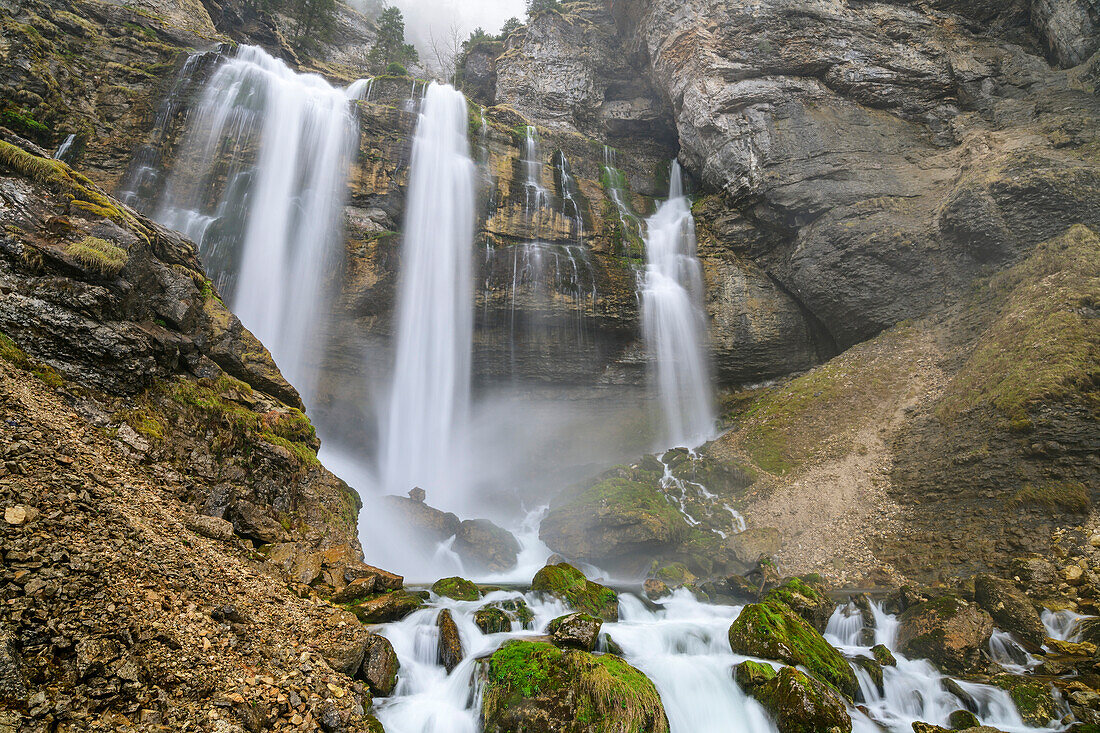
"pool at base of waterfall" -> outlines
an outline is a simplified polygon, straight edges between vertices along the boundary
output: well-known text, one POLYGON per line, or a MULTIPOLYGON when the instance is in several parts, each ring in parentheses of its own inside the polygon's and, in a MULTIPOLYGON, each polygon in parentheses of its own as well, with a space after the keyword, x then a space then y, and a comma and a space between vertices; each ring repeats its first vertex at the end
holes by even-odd
MULTIPOLYGON (((377 715, 388 733, 474 733, 480 730, 482 683, 477 675, 479 661, 510 640, 543 634, 551 620, 570 611, 562 602, 533 593, 494 591, 475 601, 457 601, 433 595, 431 604, 398 622, 377 629, 391 641, 400 660, 399 681, 393 697, 376 699, 377 715), (487 604, 523 600, 535 616, 529 629, 485 635, 475 623, 474 614, 487 604), (439 660, 438 614, 448 608, 457 626, 465 657, 449 675, 439 660)), ((600 649, 611 639, 621 650, 624 658, 651 679, 660 694, 672 733, 701 733, 716 732, 776 733, 779 729, 761 705, 738 687, 732 669, 747 658, 732 652, 727 633, 742 607, 706 604, 682 589, 658 603, 645 602, 632 595, 620 594, 620 621, 602 625, 600 649)), ((1005 689, 976 682, 955 679, 953 684, 927 661, 907 659, 895 649, 897 620, 873 603, 874 623, 868 631, 858 610, 851 604, 839 606, 830 619, 824 637, 849 659, 859 656, 874 658, 867 640, 890 648, 898 664, 884 667, 881 689, 868 673, 853 663, 863 701, 849 708, 854 733, 911 733, 916 720, 947 727, 951 713, 968 707, 982 723, 1008 733, 1065 730, 1056 721, 1039 728, 1026 725, 1005 689)), ((759 659, 780 668, 779 662, 759 659)))

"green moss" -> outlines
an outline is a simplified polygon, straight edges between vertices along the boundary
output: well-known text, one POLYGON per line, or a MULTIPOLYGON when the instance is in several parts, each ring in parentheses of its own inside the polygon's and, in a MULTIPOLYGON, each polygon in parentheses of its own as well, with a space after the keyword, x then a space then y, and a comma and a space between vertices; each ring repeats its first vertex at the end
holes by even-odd
POLYGON ((539 570, 532 581, 531 587, 533 591, 549 593, 561 599, 575 609, 613 622, 618 620, 618 597, 614 590, 588 580, 582 572, 567 563, 560 563, 556 565, 549 565, 539 570))
POLYGON ((254 411, 234 400, 251 397, 252 387, 227 375, 214 379, 191 380, 182 378, 170 383, 164 388, 168 398, 187 409, 191 420, 196 421, 213 433, 212 448, 221 454, 244 449, 261 441, 282 447, 289 451, 300 466, 307 468, 317 465, 316 448, 317 442, 314 428, 304 413, 294 408, 263 413, 254 411))
POLYGON ((1037 485, 1027 484, 1016 492, 1011 499, 1011 503, 1020 506, 1036 506, 1055 511, 1065 511, 1077 513, 1087 513, 1091 505, 1091 498, 1089 490, 1082 482, 1052 482, 1037 485))
POLYGON ((127 424, 139 434, 148 439, 155 441, 159 441, 163 439, 165 431, 165 425, 150 407, 143 405, 120 413, 115 417, 127 424))
POLYGON ((1032 726, 1045 726, 1058 718, 1058 706, 1054 698, 1049 684, 1032 678, 1008 674, 1001 674, 993 677, 990 682, 1008 692, 1025 723, 1032 726))
POLYGON ((748 691, 757 686, 774 678, 776 673, 773 667, 768 664, 751 660, 746 661, 736 665, 734 674, 736 682, 743 690, 748 691))
POLYGON ((151 233, 129 212, 116 206, 109 197, 98 191, 90 179, 74 171, 62 162, 34 155, 14 145, 0 140, 0 165, 28 178, 41 185, 49 187, 65 197, 71 205, 98 216, 109 219, 139 235, 148 241, 151 233))
POLYGON ((558 705, 569 706, 578 722, 594 733, 618 731, 665 733, 668 729, 659 695, 652 682, 639 671, 615 655, 594 655, 576 650, 561 650, 548 643, 513 640, 505 644, 490 657, 483 703, 483 716, 489 723, 504 711, 527 699, 550 698, 558 705))
POLYGON ((29 372, 38 380, 53 388, 59 388, 65 384, 63 377, 51 367, 40 363, 31 358, 8 337, 0 332, 0 358, 20 369, 29 372))
POLYGON ((728 632, 731 646, 735 652, 806 667, 815 677, 852 700, 858 688, 855 676, 847 662, 812 626, 782 602, 766 601, 761 603, 746 605, 728 632))
POLYGON ((1100 300, 1100 236, 1080 224, 1054 240, 1038 245, 1026 261, 993 277, 981 285, 970 309, 977 313, 994 312, 994 320, 947 389, 936 413, 942 420, 951 420, 962 412, 989 405, 1005 416, 1014 430, 1030 430, 1029 409, 1036 403, 1073 397, 1089 403, 1094 410, 1100 407, 1096 384, 1100 384, 1100 329, 1088 314, 1100 300))
POLYGON ((450 577, 437 580, 432 586, 431 591, 440 596, 462 601, 473 601, 479 599, 481 594, 476 585, 470 581, 460 577, 450 577))
POLYGON ((105 275, 116 275, 124 268, 128 258, 128 254, 126 250, 108 241, 86 235, 80 242, 69 245, 66 249, 66 253, 87 267, 105 275))
POLYGON ((24 136, 41 142, 47 140, 50 135, 50 128, 37 120, 24 110, 16 107, 10 107, 0 112, 0 124, 24 136))

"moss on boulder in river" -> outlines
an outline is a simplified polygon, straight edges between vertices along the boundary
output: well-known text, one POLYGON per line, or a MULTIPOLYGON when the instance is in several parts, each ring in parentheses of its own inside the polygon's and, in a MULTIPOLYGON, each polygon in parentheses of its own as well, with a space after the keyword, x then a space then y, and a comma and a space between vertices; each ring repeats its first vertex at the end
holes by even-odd
POLYGON ((481 594, 476 585, 470 581, 460 577, 450 577, 437 580, 431 587, 432 592, 438 595, 460 601, 471 601, 479 599, 481 594))
POLYGON ((849 699, 854 699, 858 688, 857 680, 847 661, 811 625, 783 603, 772 600, 746 606, 730 628, 729 638, 732 649, 736 653, 776 660, 787 664, 804 666, 811 674, 832 687, 849 699))
POLYGON ((614 590, 588 580, 581 571, 565 562, 554 565, 548 565, 537 572, 532 581, 531 590, 550 594, 562 600, 575 609, 598 617, 606 621, 614 622, 618 620, 618 596, 614 590))
POLYGON ((500 733, 504 731, 543 730, 546 720, 577 722, 578 728, 595 733, 626 731, 634 733, 667 733, 668 723, 660 697, 654 685, 646 676, 616 655, 595 655, 575 649, 560 649, 549 643, 513 640, 498 649, 483 665, 485 685, 482 703, 483 729, 487 733, 500 733))
POLYGON ((790 666, 784 667, 777 673, 767 665, 746 661, 736 667, 735 676, 738 684, 750 695, 761 703, 775 721, 780 733, 850 733, 852 725, 844 700, 830 687, 790 666))

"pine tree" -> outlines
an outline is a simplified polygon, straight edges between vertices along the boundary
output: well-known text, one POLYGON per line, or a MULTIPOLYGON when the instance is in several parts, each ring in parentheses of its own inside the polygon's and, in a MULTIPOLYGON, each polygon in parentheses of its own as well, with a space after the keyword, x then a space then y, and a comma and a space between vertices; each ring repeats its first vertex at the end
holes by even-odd
POLYGON ((379 19, 377 39, 368 56, 368 64, 372 73, 381 74, 395 64, 404 67, 418 60, 417 50, 411 45, 405 42, 404 34, 405 30, 403 15, 399 9, 391 7, 384 10, 379 19))
POLYGON ((503 24, 500 35, 500 39, 503 40, 517 30, 522 27, 522 24, 517 17, 511 17, 503 24))

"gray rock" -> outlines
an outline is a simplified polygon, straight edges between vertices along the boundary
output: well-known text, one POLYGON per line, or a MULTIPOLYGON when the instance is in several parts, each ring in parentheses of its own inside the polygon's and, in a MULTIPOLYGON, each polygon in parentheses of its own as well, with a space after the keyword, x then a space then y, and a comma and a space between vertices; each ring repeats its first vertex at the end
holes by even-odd
POLYGON ((236 538, 232 523, 220 518, 204 515, 197 515, 187 520, 187 527, 196 533, 209 538, 222 541, 232 541, 236 538))
POLYGON ((511 533, 485 519, 461 521, 456 533, 453 549, 465 562, 473 567, 499 572, 509 570, 515 566, 520 548, 519 543, 511 533))
POLYGON ((595 651, 603 621, 598 618, 582 613, 571 613, 552 620, 548 626, 547 631, 556 645, 579 648, 585 651, 595 651))
POLYGON ((449 610, 444 608, 437 617, 437 625, 439 630, 438 651, 440 662, 450 674, 464 658, 464 653, 460 635, 456 624, 449 610))
POLYGON ((386 696, 391 695, 396 685, 399 662, 397 656, 389 640, 380 635, 372 634, 368 638, 364 653, 360 675, 367 683, 372 693, 379 696, 386 696))
POLYGON ((0 699, 9 702, 21 701, 29 693, 22 674, 20 657, 16 649, 14 636, 6 626, 0 626, 0 699))

